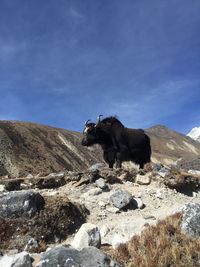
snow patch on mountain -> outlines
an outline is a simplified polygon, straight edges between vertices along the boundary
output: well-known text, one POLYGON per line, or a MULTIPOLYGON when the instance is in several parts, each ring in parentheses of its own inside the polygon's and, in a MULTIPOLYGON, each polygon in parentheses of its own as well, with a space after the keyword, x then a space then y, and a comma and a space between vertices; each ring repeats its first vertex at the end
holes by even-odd
POLYGON ((195 127, 186 135, 188 136, 195 140, 200 141, 200 127, 195 127))

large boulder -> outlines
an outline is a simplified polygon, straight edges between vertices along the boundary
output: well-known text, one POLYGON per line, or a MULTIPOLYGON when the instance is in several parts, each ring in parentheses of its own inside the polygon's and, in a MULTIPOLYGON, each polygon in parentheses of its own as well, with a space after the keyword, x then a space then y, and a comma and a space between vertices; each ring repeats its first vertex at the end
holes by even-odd
POLYGON ((0 217, 7 218, 17 218, 22 217, 29 218, 34 216, 37 212, 43 208, 44 204, 44 200, 42 196, 38 193, 36 193, 32 191, 25 191, 21 192, 13 192, 5 193, 0 195, 0 217))
POLYGON ((14 255, 4 255, 4 256, 0 258, 0 266, 5 267, 32 267, 32 264, 33 260, 31 256, 26 252, 24 251, 25 252, 18 253, 14 255))
POLYGON ((127 205, 131 203, 132 199, 132 195, 128 192, 124 190, 120 190, 120 189, 116 191, 110 196, 110 200, 114 206, 120 209, 122 209, 126 207, 127 205))
POLYGON ((194 203, 187 203, 183 208, 183 215, 181 223, 181 229, 187 234, 194 238, 199 238, 200 236, 200 204, 194 203))
POLYGON ((120 267, 120 265, 116 263, 107 255, 105 253, 94 247, 89 247, 84 249, 80 251, 77 250, 72 248, 67 248, 62 246, 60 247, 56 247, 44 253, 42 257, 40 262, 38 263, 36 267, 56 267, 54 266, 70 267, 74 266, 75 267, 98 267, 96 266, 103 267, 120 267))

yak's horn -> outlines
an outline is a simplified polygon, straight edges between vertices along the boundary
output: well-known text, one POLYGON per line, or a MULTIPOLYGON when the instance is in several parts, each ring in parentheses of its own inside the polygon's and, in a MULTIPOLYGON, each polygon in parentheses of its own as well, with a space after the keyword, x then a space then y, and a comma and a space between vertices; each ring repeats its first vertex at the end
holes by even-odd
POLYGON ((97 123, 96 124, 100 123, 100 118, 104 115, 99 115, 97 118, 97 123))
POLYGON ((87 126, 87 125, 90 120, 88 120, 85 122, 85 126, 87 126))

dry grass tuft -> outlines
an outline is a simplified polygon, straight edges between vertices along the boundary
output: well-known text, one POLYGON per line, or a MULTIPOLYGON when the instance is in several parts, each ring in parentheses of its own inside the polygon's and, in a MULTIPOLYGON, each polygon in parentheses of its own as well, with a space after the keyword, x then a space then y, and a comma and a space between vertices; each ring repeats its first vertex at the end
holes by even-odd
POLYGON ((139 235, 133 236, 131 240, 125 244, 121 244, 116 250, 111 250, 107 252, 115 259, 123 265, 121 266, 136 267, 196 267, 200 266, 200 239, 195 240, 186 235, 181 232, 180 223, 181 218, 181 214, 179 213, 169 217, 164 220, 160 221, 156 226, 151 226, 145 229, 139 237, 139 235))

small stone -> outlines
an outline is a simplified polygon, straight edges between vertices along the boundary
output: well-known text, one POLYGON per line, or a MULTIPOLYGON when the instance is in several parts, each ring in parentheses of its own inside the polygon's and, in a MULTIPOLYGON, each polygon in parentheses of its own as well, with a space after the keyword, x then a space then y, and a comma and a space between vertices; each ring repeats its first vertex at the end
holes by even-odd
POLYGON ((198 193, 196 192, 192 192, 192 195, 195 199, 198 195, 198 193))
POLYGON ((103 163, 97 163, 93 165, 87 170, 92 171, 96 171, 96 170, 100 171, 105 168, 105 164, 103 163))
POLYGON ((33 178, 34 176, 33 175, 29 173, 26 177, 27 178, 33 178))
POLYGON ((107 211, 111 213, 119 213, 120 209, 119 211, 119 208, 113 207, 109 207, 105 209, 107 210, 107 211))
POLYGON ((105 208, 106 207, 106 203, 102 201, 99 201, 98 204, 101 208, 105 208))
POLYGON ((2 192, 7 191, 5 189, 5 185, 0 185, 0 192, 2 192))
POLYGON ((158 174, 163 178, 169 174, 170 173, 170 169, 165 167, 164 167, 162 168, 158 171, 158 174))
POLYGON ((138 174, 136 177, 136 182, 140 185, 149 185, 151 182, 151 173, 145 173, 147 174, 143 175, 138 174))
POLYGON ((95 188, 88 191, 88 192, 83 195, 87 194, 89 196, 94 196, 98 195, 102 193, 102 189, 98 188, 95 188))
POLYGON ((36 239, 32 238, 31 237, 28 241, 26 246, 25 247, 25 251, 32 251, 33 249, 36 250, 39 248, 38 241, 36 239))
POLYGON ((102 178, 98 178, 100 179, 96 180, 96 183, 95 181, 96 186, 102 189, 108 188, 107 187, 105 180, 102 178))
POLYGON ((162 193, 160 192, 156 194, 155 197, 161 199, 163 199, 162 193))
POLYGON ((163 167, 163 166, 164 165, 157 163, 153 165, 153 171, 156 172, 160 171, 163 167))
POLYGON ((71 244, 73 247, 79 250, 80 250, 86 247, 92 246, 96 247, 100 247, 101 243, 101 237, 100 232, 97 226, 93 224, 89 223, 84 223, 86 224, 83 224, 75 236, 74 239, 71 244))
POLYGON ((156 217, 152 215, 145 215, 142 217, 146 220, 153 219, 151 220, 156 220, 156 217))

